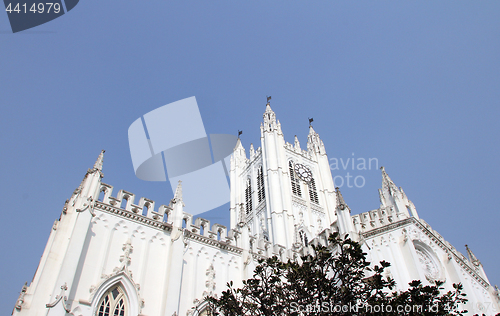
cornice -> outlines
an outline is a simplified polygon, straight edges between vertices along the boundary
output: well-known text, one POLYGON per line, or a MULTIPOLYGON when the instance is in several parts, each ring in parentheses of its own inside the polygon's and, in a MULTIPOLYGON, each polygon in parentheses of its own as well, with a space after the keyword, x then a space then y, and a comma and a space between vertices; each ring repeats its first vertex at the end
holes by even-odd
POLYGON ((103 203, 99 201, 95 201, 95 208, 108 213, 116 215, 120 217, 128 219, 137 223, 145 225, 156 229, 170 231, 172 230, 172 224, 159 221, 149 218, 140 214, 138 214, 119 208, 103 203))
POLYGON ((457 250, 449 247, 439 238, 430 230, 430 225, 427 224, 427 226, 422 223, 414 218, 411 218, 413 221, 430 239, 432 241, 442 249, 454 258, 461 268, 468 272, 468 274, 472 277, 482 286, 487 290, 491 285, 487 282, 468 264, 457 254, 457 250))
POLYGON ((228 251, 236 254, 241 255, 244 249, 229 244, 229 243, 223 241, 219 241, 211 238, 194 233, 186 229, 184 229, 184 238, 185 238, 197 241, 206 245, 212 246, 212 247, 228 251))

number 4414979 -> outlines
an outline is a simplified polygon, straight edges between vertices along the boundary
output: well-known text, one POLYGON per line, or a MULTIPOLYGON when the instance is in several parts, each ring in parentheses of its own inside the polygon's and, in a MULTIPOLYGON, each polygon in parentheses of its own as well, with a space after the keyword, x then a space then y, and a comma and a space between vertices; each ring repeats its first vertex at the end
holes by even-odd
POLYGON ((6 11, 10 13, 14 12, 17 13, 31 13, 29 12, 36 13, 59 13, 61 9, 61 5, 58 3, 45 3, 39 2, 41 3, 33 3, 33 4, 29 9, 26 3, 22 4, 18 3, 13 6, 14 5, 10 2, 6 8, 6 11))

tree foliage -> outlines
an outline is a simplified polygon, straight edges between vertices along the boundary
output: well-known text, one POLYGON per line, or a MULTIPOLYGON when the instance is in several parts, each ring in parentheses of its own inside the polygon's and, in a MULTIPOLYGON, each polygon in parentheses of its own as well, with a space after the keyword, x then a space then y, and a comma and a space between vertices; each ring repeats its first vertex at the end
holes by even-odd
POLYGON ((228 283, 228 288, 219 298, 209 297, 210 314, 230 316, 249 315, 353 315, 462 315, 467 312, 459 309, 467 301, 461 284, 453 284, 454 290, 441 294, 443 288, 439 282, 434 285, 424 285, 419 281, 412 281, 406 291, 395 291, 395 281, 385 276, 383 271, 391 265, 384 261, 371 267, 360 244, 347 237, 341 239, 336 232, 329 237, 329 247, 319 246, 312 246, 314 254, 301 257, 301 263, 290 261, 283 263, 276 257, 260 260, 253 277, 243 282, 243 287, 235 289, 232 282, 228 283))

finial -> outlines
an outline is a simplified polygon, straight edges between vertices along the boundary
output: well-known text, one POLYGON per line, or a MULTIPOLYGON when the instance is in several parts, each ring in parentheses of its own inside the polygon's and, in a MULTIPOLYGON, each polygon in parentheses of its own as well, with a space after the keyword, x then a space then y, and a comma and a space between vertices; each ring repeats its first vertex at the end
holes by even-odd
POLYGON ((311 128, 312 124, 311 123, 313 122, 313 118, 308 118, 309 120, 309 125, 311 128))
POLYGON ((241 133, 242 135, 242 131, 238 130, 238 138, 239 140, 241 133))
POLYGON ((94 165, 94 169, 96 169, 100 171, 102 171, 103 163, 103 155, 105 151, 106 150, 102 150, 97 159, 94 165))
POLYGON ((271 96, 267 96, 267 104, 270 104, 271 96))

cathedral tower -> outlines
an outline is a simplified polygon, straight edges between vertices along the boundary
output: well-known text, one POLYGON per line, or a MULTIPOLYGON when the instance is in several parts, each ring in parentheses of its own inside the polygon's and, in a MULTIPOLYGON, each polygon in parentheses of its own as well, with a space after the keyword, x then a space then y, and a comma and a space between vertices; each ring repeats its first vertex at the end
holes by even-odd
POLYGON ((297 248, 311 240, 336 220, 335 210, 336 204, 336 196, 325 148, 319 136, 310 125, 306 150, 301 149, 297 136, 292 144, 286 142, 281 129, 281 125, 269 103, 267 102, 261 125, 261 146, 255 150, 252 143, 248 157, 239 139, 231 160, 231 228, 235 229, 237 225, 249 231, 250 235, 287 249, 297 248))

